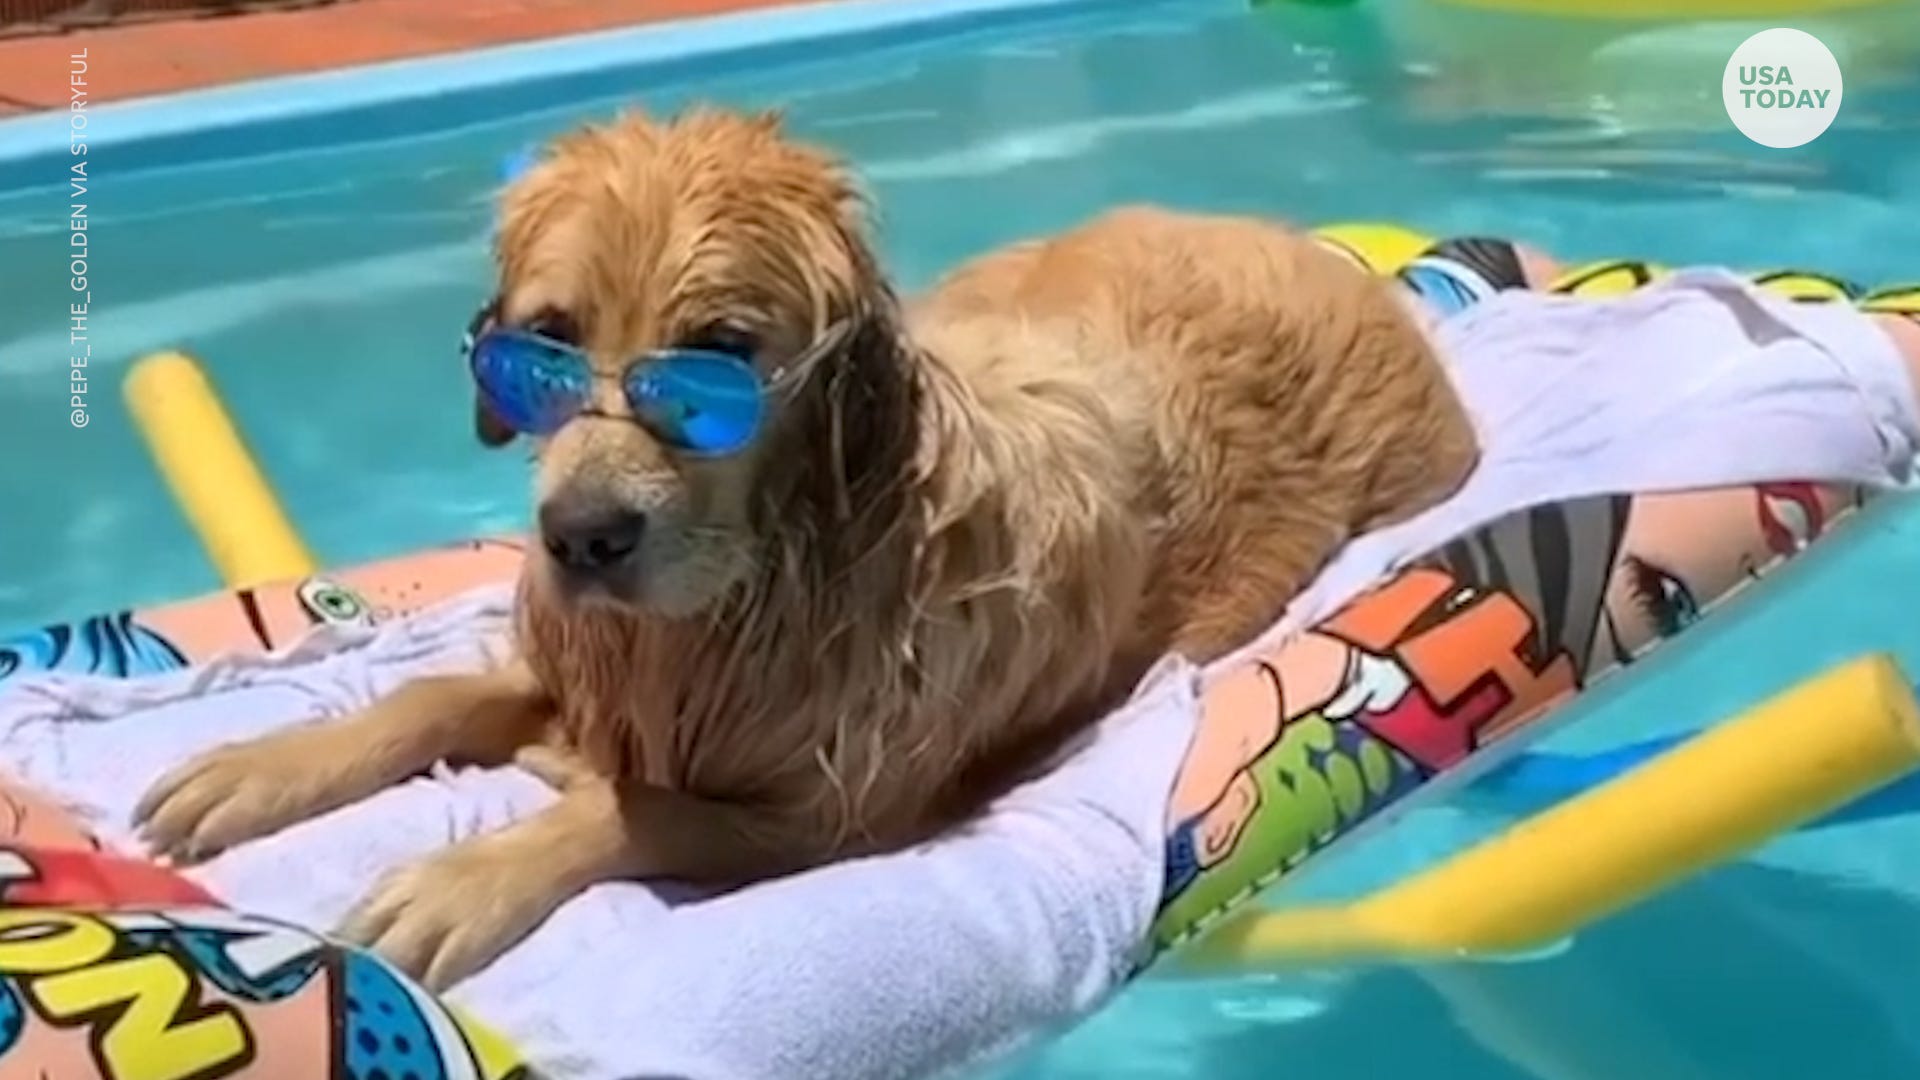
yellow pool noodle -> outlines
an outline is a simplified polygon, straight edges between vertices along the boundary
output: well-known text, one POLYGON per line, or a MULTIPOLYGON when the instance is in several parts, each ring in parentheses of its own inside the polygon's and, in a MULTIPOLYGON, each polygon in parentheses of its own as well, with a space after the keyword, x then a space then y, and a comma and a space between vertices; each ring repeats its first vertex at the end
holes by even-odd
POLYGON ((227 587, 237 589, 312 575, 316 563, 293 528, 201 368, 193 359, 176 351, 149 355, 132 366, 122 389, 134 421, 175 500, 227 587))
POLYGON ((1920 706, 1897 664, 1882 654, 1846 663, 1814 677, 1603 785, 1554 807, 1439 865, 1346 906, 1249 911, 1230 918, 1172 960, 1178 969, 1255 969, 1360 960, 1427 960, 1518 951, 1554 941, 1690 875, 1851 801, 1920 765, 1920 706))

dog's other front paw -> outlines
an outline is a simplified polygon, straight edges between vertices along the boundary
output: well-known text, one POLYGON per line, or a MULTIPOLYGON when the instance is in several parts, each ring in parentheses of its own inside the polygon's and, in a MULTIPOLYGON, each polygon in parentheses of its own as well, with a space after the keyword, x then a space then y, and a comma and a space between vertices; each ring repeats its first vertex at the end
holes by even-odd
POLYGON ((133 823, 154 854, 182 862, 201 861, 235 845, 269 834, 370 793, 356 777, 364 771, 358 759, 364 749, 328 726, 290 729, 262 739, 219 747, 192 759, 156 780, 133 810, 133 823))
POLYGON ((371 949, 433 991, 440 992, 483 968, 530 933, 576 891, 552 875, 542 875, 542 858, 522 851, 511 831, 468 840, 423 861, 390 872, 346 918, 334 934, 346 941, 371 949))

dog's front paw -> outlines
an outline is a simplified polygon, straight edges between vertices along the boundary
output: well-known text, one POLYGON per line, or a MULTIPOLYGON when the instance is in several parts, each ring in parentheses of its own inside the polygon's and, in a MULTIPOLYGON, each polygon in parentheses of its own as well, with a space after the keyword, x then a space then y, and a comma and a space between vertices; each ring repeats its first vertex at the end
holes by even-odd
POLYGON ((464 842, 422 862, 403 867, 387 875, 338 928, 335 936, 373 950, 433 991, 441 991, 483 968, 532 931, 568 898, 572 890, 550 876, 541 876, 541 858, 521 852, 509 834, 495 834, 464 842))
POLYGON ((263 739, 219 747, 192 759, 155 781, 133 810, 133 823, 154 854, 180 862, 199 862, 235 845, 266 835, 347 802, 362 794, 352 778, 357 747, 325 728, 293 729, 263 739))

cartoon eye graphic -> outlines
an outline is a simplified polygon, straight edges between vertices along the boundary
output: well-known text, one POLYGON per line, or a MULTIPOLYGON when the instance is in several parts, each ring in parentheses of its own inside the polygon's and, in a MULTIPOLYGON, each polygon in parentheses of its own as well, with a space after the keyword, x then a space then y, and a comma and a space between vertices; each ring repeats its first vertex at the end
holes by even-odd
POLYGON ((1630 556, 1625 561, 1629 587, 1635 602, 1645 612, 1659 637, 1669 637, 1692 625, 1701 616, 1701 607, 1693 593, 1685 583, 1663 569, 1641 558, 1630 556))
POLYGON ((342 585, 323 579, 311 579, 301 584, 297 591, 298 600, 313 622, 318 625, 371 626, 373 621, 371 608, 358 594, 342 585))

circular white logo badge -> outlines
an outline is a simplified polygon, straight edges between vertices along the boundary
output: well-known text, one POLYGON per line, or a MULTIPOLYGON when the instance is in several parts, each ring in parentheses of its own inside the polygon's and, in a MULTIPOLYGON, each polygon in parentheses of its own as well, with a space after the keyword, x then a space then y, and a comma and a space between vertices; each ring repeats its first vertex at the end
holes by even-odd
POLYGON ((1781 149, 1802 146, 1824 133, 1836 118, 1842 99, 1842 75, 1835 56, 1819 39, 1801 30, 1775 27, 1752 35, 1734 51, 1723 73, 1723 99, 1731 121, 1742 133, 1760 145, 1781 149))

